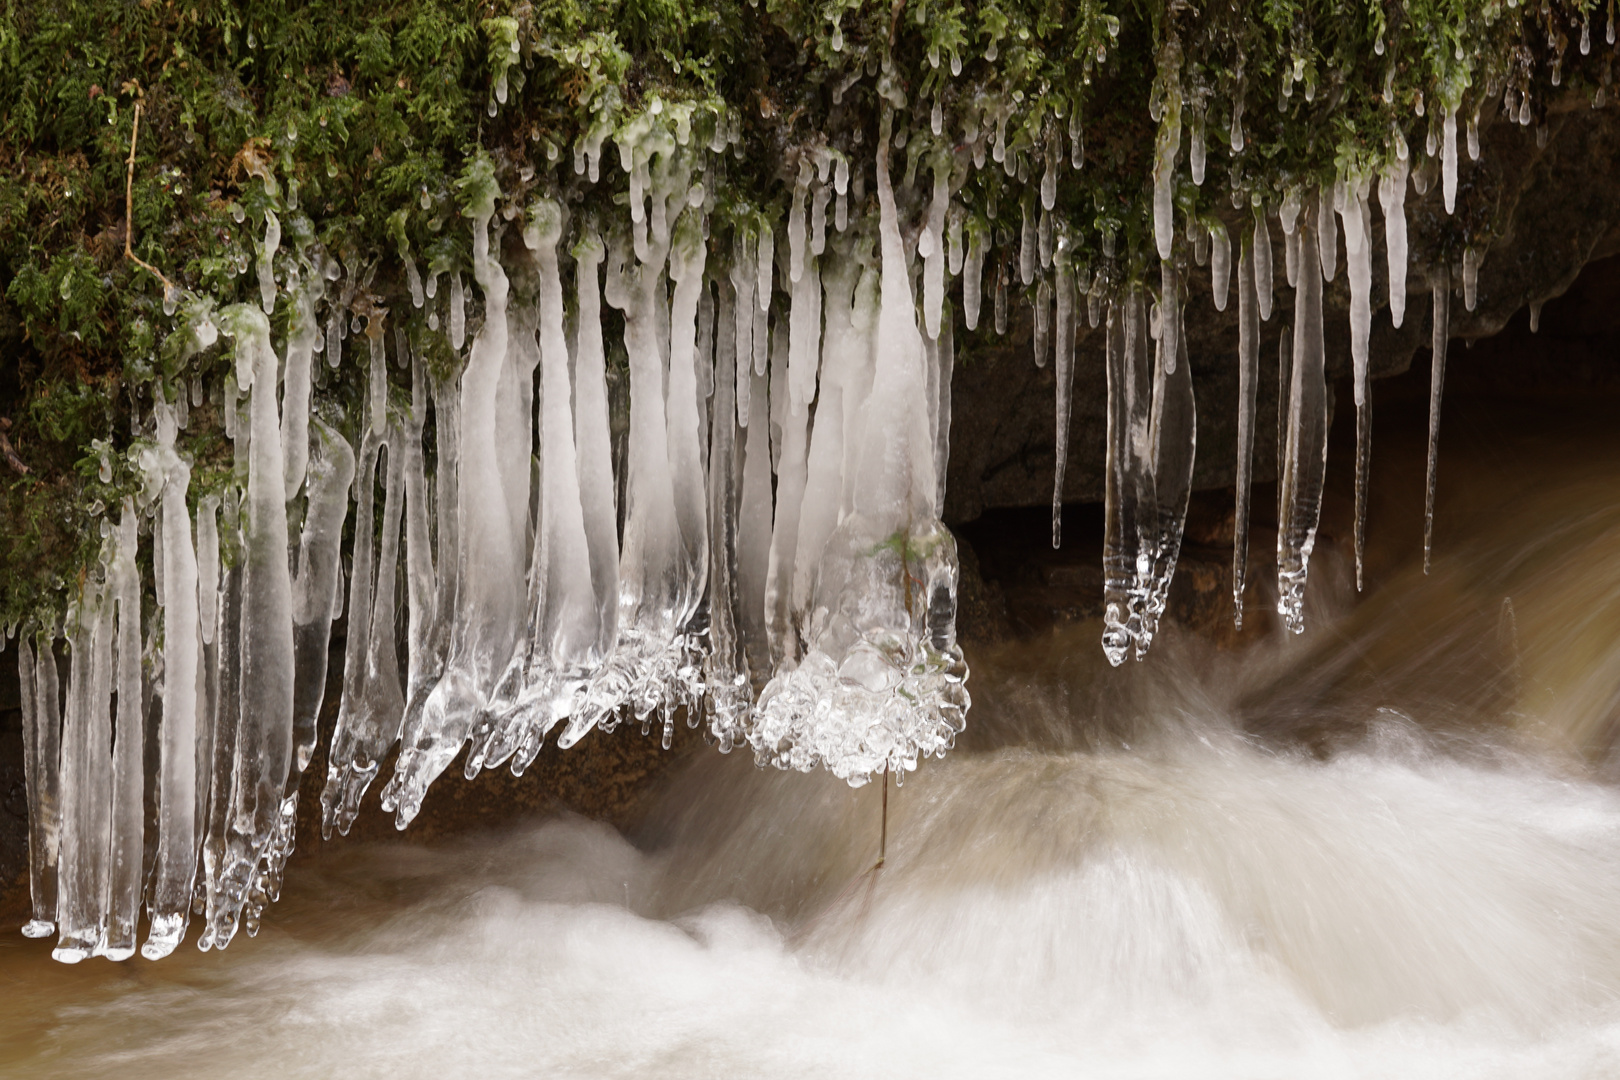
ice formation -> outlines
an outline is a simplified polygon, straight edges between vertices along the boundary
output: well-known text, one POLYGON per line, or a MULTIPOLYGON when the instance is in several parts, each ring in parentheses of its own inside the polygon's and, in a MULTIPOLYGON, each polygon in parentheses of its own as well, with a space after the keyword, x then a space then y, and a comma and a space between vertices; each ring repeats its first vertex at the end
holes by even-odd
MULTIPOLYGON (((1390 322, 1403 323, 1409 255, 1405 188, 1438 185, 1449 213, 1459 192, 1455 94, 1444 94, 1422 156, 1393 128, 1381 159, 1346 153, 1328 172, 1268 187, 1244 178, 1241 68, 1226 139, 1207 140, 1212 101, 1171 37, 1156 60, 1151 167, 1129 221, 1100 206, 1094 223, 1073 217, 1060 178, 1085 164, 1078 102, 1046 115, 1037 139, 1009 127, 1021 102, 982 88, 954 116, 949 96, 929 90, 927 127, 904 120, 906 95, 883 69, 878 133, 784 144, 779 190, 752 202, 728 185, 726 158, 741 149, 741 121, 719 102, 661 100, 593 119, 575 147, 573 176, 507 169, 480 150, 466 164, 454 214, 430 219, 439 237, 413 253, 402 213, 388 220, 393 249, 378 259, 318 244, 308 213, 266 181, 236 275, 251 273, 244 303, 168 287, 162 307, 180 343, 178 393, 141 406, 127 472, 139 480, 59 622, 25 628, 18 647, 30 829, 31 937, 57 933, 59 959, 131 955, 143 901, 151 927, 142 954, 166 956, 201 917, 198 945, 222 949, 275 899, 294 838, 301 774, 323 760, 322 831, 347 833, 369 794, 406 827, 446 768, 527 770, 538 758, 630 722, 670 744, 678 720, 702 727, 723 751, 747 746, 762 766, 827 770, 856 786, 948 751, 967 720, 966 666, 956 640, 956 543, 943 523, 958 331, 1008 333, 1011 310, 1029 317, 1035 363, 1054 374, 1053 544, 1060 543, 1076 369, 1100 356, 1107 382, 1103 648, 1112 665, 1146 657, 1164 617, 1189 504, 1198 434, 1186 319, 1205 262, 1216 310, 1237 290, 1238 394, 1233 604, 1244 620, 1263 326, 1274 313, 1273 214, 1294 306, 1279 345, 1278 613, 1297 634, 1322 497, 1328 433, 1322 288, 1337 274, 1342 224, 1357 431, 1355 544, 1360 584, 1370 430, 1369 346, 1375 314, 1372 194, 1381 206, 1390 322), (217 405, 232 461, 198 474, 176 435, 205 398, 217 405), (1208 203, 1230 143, 1231 213, 1208 203), (336 629, 344 642, 337 702, 325 698, 336 629), (234 361, 205 388, 201 356, 218 347, 234 361), (323 389, 353 370, 351 398, 323 389), (158 747, 151 777, 137 751, 158 747), (322 706, 337 722, 322 746, 322 706)), ((1451 276, 1443 260, 1432 272, 1435 346, 1424 556, 1429 554, 1451 276)), ((1464 304, 1474 308, 1483 243, 1461 252, 1464 304)), ((506 101, 506 68, 489 107, 506 101)))

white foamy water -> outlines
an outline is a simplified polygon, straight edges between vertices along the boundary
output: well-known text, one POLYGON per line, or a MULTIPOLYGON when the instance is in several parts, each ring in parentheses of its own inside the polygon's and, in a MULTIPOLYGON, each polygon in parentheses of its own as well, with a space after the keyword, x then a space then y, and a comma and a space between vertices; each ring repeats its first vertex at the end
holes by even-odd
POLYGON ((330 852, 304 872, 260 939, 240 954, 161 965, 98 966, 100 977, 0 962, 8 1002, 0 1064, 16 1075, 387 1077, 1166 1076, 1604 1076, 1620 1070, 1620 798, 1612 790, 1509 759, 1468 765, 1430 752, 1413 728, 1393 720, 1329 762, 1253 744, 1212 722, 1179 720, 1131 751, 963 753, 892 794, 887 868, 859 876, 875 851, 875 794, 813 779, 757 774, 739 758, 700 762, 701 785, 663 849, 645 855, 605 826, 559 819, 440 852, 396 847, 330 852))

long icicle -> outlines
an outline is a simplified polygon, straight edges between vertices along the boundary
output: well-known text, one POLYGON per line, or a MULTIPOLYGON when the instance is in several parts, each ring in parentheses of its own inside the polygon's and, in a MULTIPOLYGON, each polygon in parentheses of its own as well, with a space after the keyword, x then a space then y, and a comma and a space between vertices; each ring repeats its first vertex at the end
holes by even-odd
POLYGON ((1345 228, 1347 274, 1351 295, 1350 318, 1354 397, 1357 425, 1353 541, 1357 592, 1363 588, 1364 536, 1367 491, 1366 484, 1370 460, 1371 406, 1368 379, 1369 358, 1368 350, 1371 322, 1371 265, 1372 261, 1371 218, 1366 180, 1354 176, 1347 184, 1341 214, 1345 228))
POLYGON ((1283 503, 1278 532, 1278 609, 1291 633, 1302 633, 1304 628, 1304 596, 1310 556, 1314 546, 1321 505, 1328 435, 1322 316, 1322 277, 1313 270, 1320 262, 1314 216, 1309 207, 1301 216, 1302 239, 1300 281, 1296 304, 1287 443, 1281 483, 1283 503))
POLYGON ((1074 365, 1076 298, 1073 272, 1067 258, 1058 258, 1055 278, 1056 297, 1055 354, 1055 460, 1052 508, 1052 544, 1054 549, 1060 548, 1062 539, 1062 497, 1067 464, 1074 365))
POLYGON ((197 691, 200 603, 198 570, 186 502, 191 470, 174 451, 174 419, 169 405, 157 408, 158 448, 149 473, 149 482, 162 483, 159 510, 162 522, 162 543, 153 560, 161 560, 163 587, 160 597, 166 641, 160 727, 160 769, 158 781, 158 848, 151 879, 149 903, 150 931, 141 952, 148 960, 167 956, 183 940, 192 905, 198 839, 197 752, 199 719, 197 691))
POLYGON ((1130 341, 1134 328, 1131 307, 1139 302, 1134 292, 1129 298, 1116 297, 1108 302, 1106 319, 1107 433, 1105 487, 1104 579, 1105 627, 1101 643, 1111 665, 1118 667, 1130 653, 1134 639, 1136 550, 1139 525, 1138 481, 1135 473, 1137 457, 1133 410, 1138 396, 1130 341))
POLYGON ((1233 591, 1235 628, 1242 629, 1248 564, 1250 491, 1251 487, 1258 384, 1258 362, 1260 333, 1251 242, 1247 236, 1241 242, 1238 270, 1239 360, 1239 404, 1236 461, 1236 503, 1234 517, 1233 591))
POLYGON ((38 656, 25 636, 19 641, 18 653, 24 744, 25 783, 28 803, 30 892, 32 917, 21 932, 29 938, 43 938, 54 932, 56 917, 60 817, 59 786, 60 755, 59 674, 48 637, 38 637, 38 656))
POLYGON ((1430 572, 1438 456, 1438 441, 1445 367, 1449 336, 1449 314, 1451 283, 1449 265, 1442 261, 1431 273, 1433 304, 1431 346, 1431 374, 1425 502, 1424 545, 1424 573, 1430 572))
MULTIPOLYGON (((125 960, 135 952, 140 908, 143 862, 145 713, 143 696, 141 582, 136 562, 138 542, 137 518, 132 499, 125 497, 115 535, 113 563, 109 569, 110 603, 116 604, 116 726, 112 761, 111 840, 105 940, 101 954, 112 960, 125 960)), ((179 651, 195 656, 195 630, 181 642, 179 651)))

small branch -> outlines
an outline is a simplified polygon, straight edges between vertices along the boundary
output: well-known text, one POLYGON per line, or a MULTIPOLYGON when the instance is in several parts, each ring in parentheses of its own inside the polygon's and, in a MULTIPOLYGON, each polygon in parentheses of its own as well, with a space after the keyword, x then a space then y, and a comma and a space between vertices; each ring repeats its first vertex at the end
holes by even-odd
POLYGON ((127 258, 159 279, 170 293, 178 293, 178 289, 161 271, 133 253, 132 187, 141 110, 141 104, 138 100, 134 106, 130 151, 127 162, 126 185, 126 220, 125 253, 127 258))
POLYGON ((7 433, 12 426, 9 418, 0 418, 0 454, 12 470, 21 476, 26 476, 31 472, 30 468, 20 459, 9 439, 7 433))

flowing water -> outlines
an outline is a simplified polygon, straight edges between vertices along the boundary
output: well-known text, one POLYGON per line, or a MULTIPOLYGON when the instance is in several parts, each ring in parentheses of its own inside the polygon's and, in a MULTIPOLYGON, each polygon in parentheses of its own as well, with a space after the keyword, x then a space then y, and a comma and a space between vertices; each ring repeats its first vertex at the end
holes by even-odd
POLYGON ((558 817, 442 847, 336 844, 297 859, 260 935, 221 954, 184 949, 163 963, 52 965, 47 944, 0 937, 0 1075, 55 1077, 771 1077, 784 1076, 1567 1077, 1620 1075, 1620 799, 1610 764, 1620 684, 1620 456, 1607 438, 1576 439, 1551 423, 1504 438, 1487 413, 1447 412, 1465 449, 1446 463, 1434 575, 1420 573, 1421 469, 1371 508, 1370 536, 1405 529, 1407 540, 1368 552, 1370 598, 1350 604, 1347 545, 1325 542, 1307 599, 1307 634, 1226 651, 1171 632, 1148 661, 1111 671, 1096 647, 1100 621, 973 656, 975 708, 961 747, 889 791, 887 864, 877 871, 880 784, 854 791, 829 776, 759 772, 741 753, 695 757, 629 840, 604 825, 558 817))

